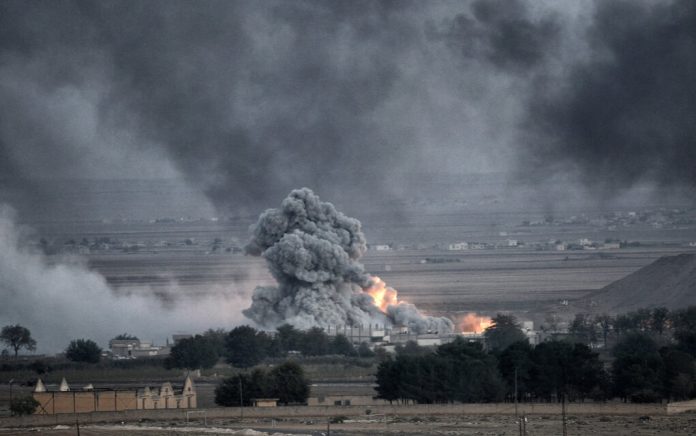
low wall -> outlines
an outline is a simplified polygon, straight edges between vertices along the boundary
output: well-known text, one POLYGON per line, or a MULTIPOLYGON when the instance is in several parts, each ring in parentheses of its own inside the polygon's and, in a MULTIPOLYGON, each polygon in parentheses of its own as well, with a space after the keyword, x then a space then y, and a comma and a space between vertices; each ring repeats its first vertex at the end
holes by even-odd
POLYGON ((692 400, 688 401, 685 401, 670 403, 667 404, 667 414, 669 415, 682 413, 687 412, 696 411, 696 400, 692 400))
MULTIPOLYGON (((194 419, 201 419, 204 411, 207 418, 239 418, 243 412, 244 418, 269 418, 352 416, 365 416, 368 412, 373 415, 408 416, 457 415, 513 415, 516 411, 513 403, 491 403, 486 404, 418 405, 339 406, 296 406, 267 408, 230 408, 188 409, 197 412, 194 419)), ((173 421, 186 419, 186 409, 162 409, 160 410, 131 410, 115 412, 97 412, 81 414, 33 415, 0 419, 0 427, 44 426, 60 424, 74 424, 77 418, 80 423, 122 422, 131 422, 143 419, 173 421)), ((696 410, 696 400, 665 404, 599 403, 570 403, 566 405, 567 415, 622 415, 649 416, 673 414, 696 410)), ((561 415, 561 405, 557 403, 519 403, 517 412, 531 415, 561 415)))

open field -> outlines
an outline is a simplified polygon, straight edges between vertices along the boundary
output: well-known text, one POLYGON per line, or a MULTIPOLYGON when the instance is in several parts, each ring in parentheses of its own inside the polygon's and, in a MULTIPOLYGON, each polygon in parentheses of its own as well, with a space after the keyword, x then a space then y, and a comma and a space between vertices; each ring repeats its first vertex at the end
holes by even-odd
MULTIPOLYGON (((364 416, 343 416, 329 424, 327 418, 320 417, 243 419, 232 419, 208 418, 205 426, 202 417, 198 416, 188 424, 183 421, 151 419, 113 424, 80 424, 80 434, 90 436, 114 435, 157 436, 184 434, 210 434, 214 435, 233 434, 244 436, 261 436, 269 434, 326 435, 328 428, 333 435, 507 435, 520 435, 519 419, 512 415, 465 415, 455 416, 415 415, 386 416, 382 415, 364 416)), ((623 436, 664 434, 669 435, 692 435, 696 424, 696 414, 688 413, 674 416, 600 415, 568 415, 566 423, 569 435, 608 434, 623 436)), ((558 415, 527 415, 525 424, 528 435, 543 436, 555 436, 562 433, 562 418, 558 415)), ((27 427, 19 429, 0 428, 0 435, 17 436, 35 432, 53 436, 73 436, 76 432, 75 423, 42 427, 27 427)))
MULTIPOLYGON (((399 296, 433 312, 447 315, 462 311, 487 311, 538 308, 538 304, 578 298, 625 276, 650 263, 659 257, 689 251, 683 247, 656 246, 652 247, 594 251, 540 251, 518 248, 456 252, 429 249, 380 252, 370 251, 362 259, 368 272, 379 276, 400 292, 399 296)), ((106 276, 108 282, 118 289, 135 288, 145 292, 154 290, 174 297, 182 291, 192 296, 221 291, 248 294, 256 285, 268 285, 274 283, 262 259, 236 254, 208 254, 191 251, 177 252, 95 255, 89 256, 89 265, 106 276)))
MULTIPOLYGON (((428 185, 437 196, 380 199, 370 208, 363 202, 342 204, 346 199, 339 196, 322 199, 334 202, 339 210, 361 221, 368 244, 390 244, 395 250, 384 252, 368 251, 362 259, 368 273, 380 276, 404 298, 433 313, 450 315, 471 310, 489 312, 500 310, 537 311, 561 300, 577 298, 623 277, 664 255, 696 250, 687 243, 696 241, 696 212, 691 205, 669 204, 667 197, 623 198, 604 205, 559 204, 554 207, 511 194, 503 177, 493 174, 467 177, 424 177, 417 185, 428 185), (637 242, 641 246, 614 250, 536 251, 532 245, 557 240, 577 243, 581 238, 603 243, 606 239, 637 242), (443 248, 458 241, 479 242, 498 246, 494 249, 451 252, 443 248), (504 247, 508 238, 520 242, 525 247, 504 247)), ((249 228, 265 207, 277 207, 273 203, 251 210, 232 211, 221 217, 184 185, 171 181, 125 181, 77 183, 56 186, 65 193, 55 199, 54 220, 39 213, 28 220, 38 234, 60 251, 66 241, 109 239, 109 248, 92 250, 86 256, 89 267, 100 272, 114 288, 174 297, 181 293, 197 295, 220 291, 248 296, 255 286, 274 283, 262 259, 245 256, 240 251, 249 237, 249 228)))

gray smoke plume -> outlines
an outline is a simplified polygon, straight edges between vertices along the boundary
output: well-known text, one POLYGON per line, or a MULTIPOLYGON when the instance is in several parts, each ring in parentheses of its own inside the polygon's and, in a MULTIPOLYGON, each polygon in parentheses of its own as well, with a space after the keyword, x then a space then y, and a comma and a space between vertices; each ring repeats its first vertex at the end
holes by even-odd
POLYGON ((545 179, 551 173, 566 173, 575 176, 592 190, 613 195, 637 184, 647 182, 670 188, 696 188, 696 66, 696 3, 690 0, 658 1, 598 1, 590 24, 585 33, 588 46, 585 53, 570 60, 562 75, 536 84, 530 98, 524 122, 528 135, 519 161, 523 177, 545 179))
POLYGON ((317 326, 383 324, 408 326, 412 332, 423 333, 428 331, 449 332, 453 331, 453 324, 449 319, 425 316, 414 306, 406 303, 389 305, 383 313, 371 296, 363 291, 371 286, 373 280, 365 271, 359 260, 366 250, 366 243, 359 220, 348 217, 336 210, 331 203, 323 202, 308 188, 291 191, 279 209, 270 209, 262 213, 253 229, 253 236, 246 249, 249 254, 264 257, 272 274, 278 282, 278 287, 258 287, 254 290, 252 306, 242 313, 264 327, 273 327, 286 323, 302 328, 317 326))
POLYGON ((450 25, 441 35, 451 46, 461 52, 463 58, 484 60, 499 69, 521 72, 542 64, 552 52, 557 42, 560 30, 556 17, 549 13, 540 17, 534 17, 527 2, 523 0, 475 0, 470 7, 470 13, 458 13, 450 25))
POLYGON ((168 290, 178 297, 164 306, 154 290, 142 287, 115 291, 98 272, 89 270, 81 259, 46 257, 26 242, 32 230, 16 224, 15 211, 0 202, 0 326, 18 323, 28 328, 36 340, 38 353, 53 353, 63 351, 71 340, 85 337, 94 340, 102 347, 106 347, 109 339, 126 330, 144 340, 155 340, 162 345, 166 338, 177 331, 201 332, 213 326, 230 327, 243 320, 237 309, 245 298, 240 284, 210 288, 210 294, 204 297, 182 295, 173 282, 168 290))

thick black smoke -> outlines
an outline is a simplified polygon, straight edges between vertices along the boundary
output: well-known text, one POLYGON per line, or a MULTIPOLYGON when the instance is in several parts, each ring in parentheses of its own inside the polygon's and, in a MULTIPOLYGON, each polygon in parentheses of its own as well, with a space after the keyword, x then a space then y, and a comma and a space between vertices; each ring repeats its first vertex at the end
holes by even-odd
POLYGON ((412 305, 404 303, 388 306, 385 314, 375 305, 373 298, 362 290, 371 286, 371 278, 358 261, 367 248, 359 221, 339 213, 331 203, 322 202, 311 190, 304 188, 291 192, 278 209, 269 209, 261 215, 253 230, 253 237, 247 247, 248 254, 264 256, 272 274, 278 283, 278 287, 257 287, 254 292, 252 306, 244 311, 245 315, 264 327, 273 327, 287 323, 303 328, 345 325, 395 324, 408 326, 412 332, 421 333, 436 331, 442 333, 452 332, 453 324, 449 319, 424 316, 412 305))
POLYGON ((443 35, 449 43, 467 59, 482 59, 502 70, 511 70, 517 72, 522 72, 537 66, 547 59, 555 47, 560 31, 558 23, 552 13, 537 18, 530 12, 527 1, 521 0, 477 0, 471 4, 470 12, 458 14, 443 35))
MULTIPOLYGON (((390 95, 394 81, 399 77, 399 56, 418 34, 402 12, 408 2, 336 1, 259 2, 251 1, 168 1, 106 1, 101 2, 79 1, 8 1, 0 3, 0 95, 0 170, 9 183, 24 175, 55 177, 100 176, 84 170, 103 162, 109 148, 120 150, 120 155, 149 153, 153 163, 162 155, 211 198, 216 205, 266 203, 285 194, 290 184, 335 185, 336 180, 375 182, 381 178, 378 169, 388 167, 388 160, 398 152, 402 159, 409 155, 408 134, 387 139, 374 114, 390 95), (68 118, 78 110, 77 120, 68 118)), ((114 156, 118 166, 127 167, 128 162, 114 156)), ((127 177, 134 177, 134 172, 122 167, 127 177)))
POLYGON ((597 1, 593 23, 588 30, 589 51, 579 60, 574 60, 564 74, 552 81, 537 84, 531 96, 525 126, 529 135, 524 141, 528 146, 520 152, 522 177, 542 179, 553 173, 568 173, 579 178, 588 186, 612 195, 639 182, 652 182, 671 187, 696 187, 696 34, 696 3, 689 0, 677 0, 669 2, 622 1, 597 1))
POLYGON ((694 39, 694 7, 688 0, 663 1, 534 2, 530 0, 446 2, 317 0, 219 1, 60 1, 4 0, 0 8, 0 185, 15 188, 41 206, 52 199, 52 180, 65 177, 96 178, 183 177, 206 194, 218 208, 250 211, 283 197, 289 186, 314 186, 346 203, 368 189, 387 197, 433 197, 420 181, 428 174, 519 170, 522 179, 542 180, 549 174, 572 173, 589 185, 618 189, 644 179, 670 185, 694 184, 694 39))

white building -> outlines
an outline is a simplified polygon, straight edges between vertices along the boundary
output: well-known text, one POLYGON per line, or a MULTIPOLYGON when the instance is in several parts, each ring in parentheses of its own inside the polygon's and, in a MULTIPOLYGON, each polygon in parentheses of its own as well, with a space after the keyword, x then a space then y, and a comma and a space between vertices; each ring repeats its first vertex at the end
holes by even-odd
POLYGON ((448 250, 453 251, 466 250, 469 248, 469 244, 466 242, 462 241, 462 242, 453 243, 448 245, 448 250))
POLYGON ((154 346, 151 342, 142 342, 137 339, 112 339, 109 343, 110 350, 114 359, 130 359, 146 357, 166 356, 171 351, 169 347, 154 346))

